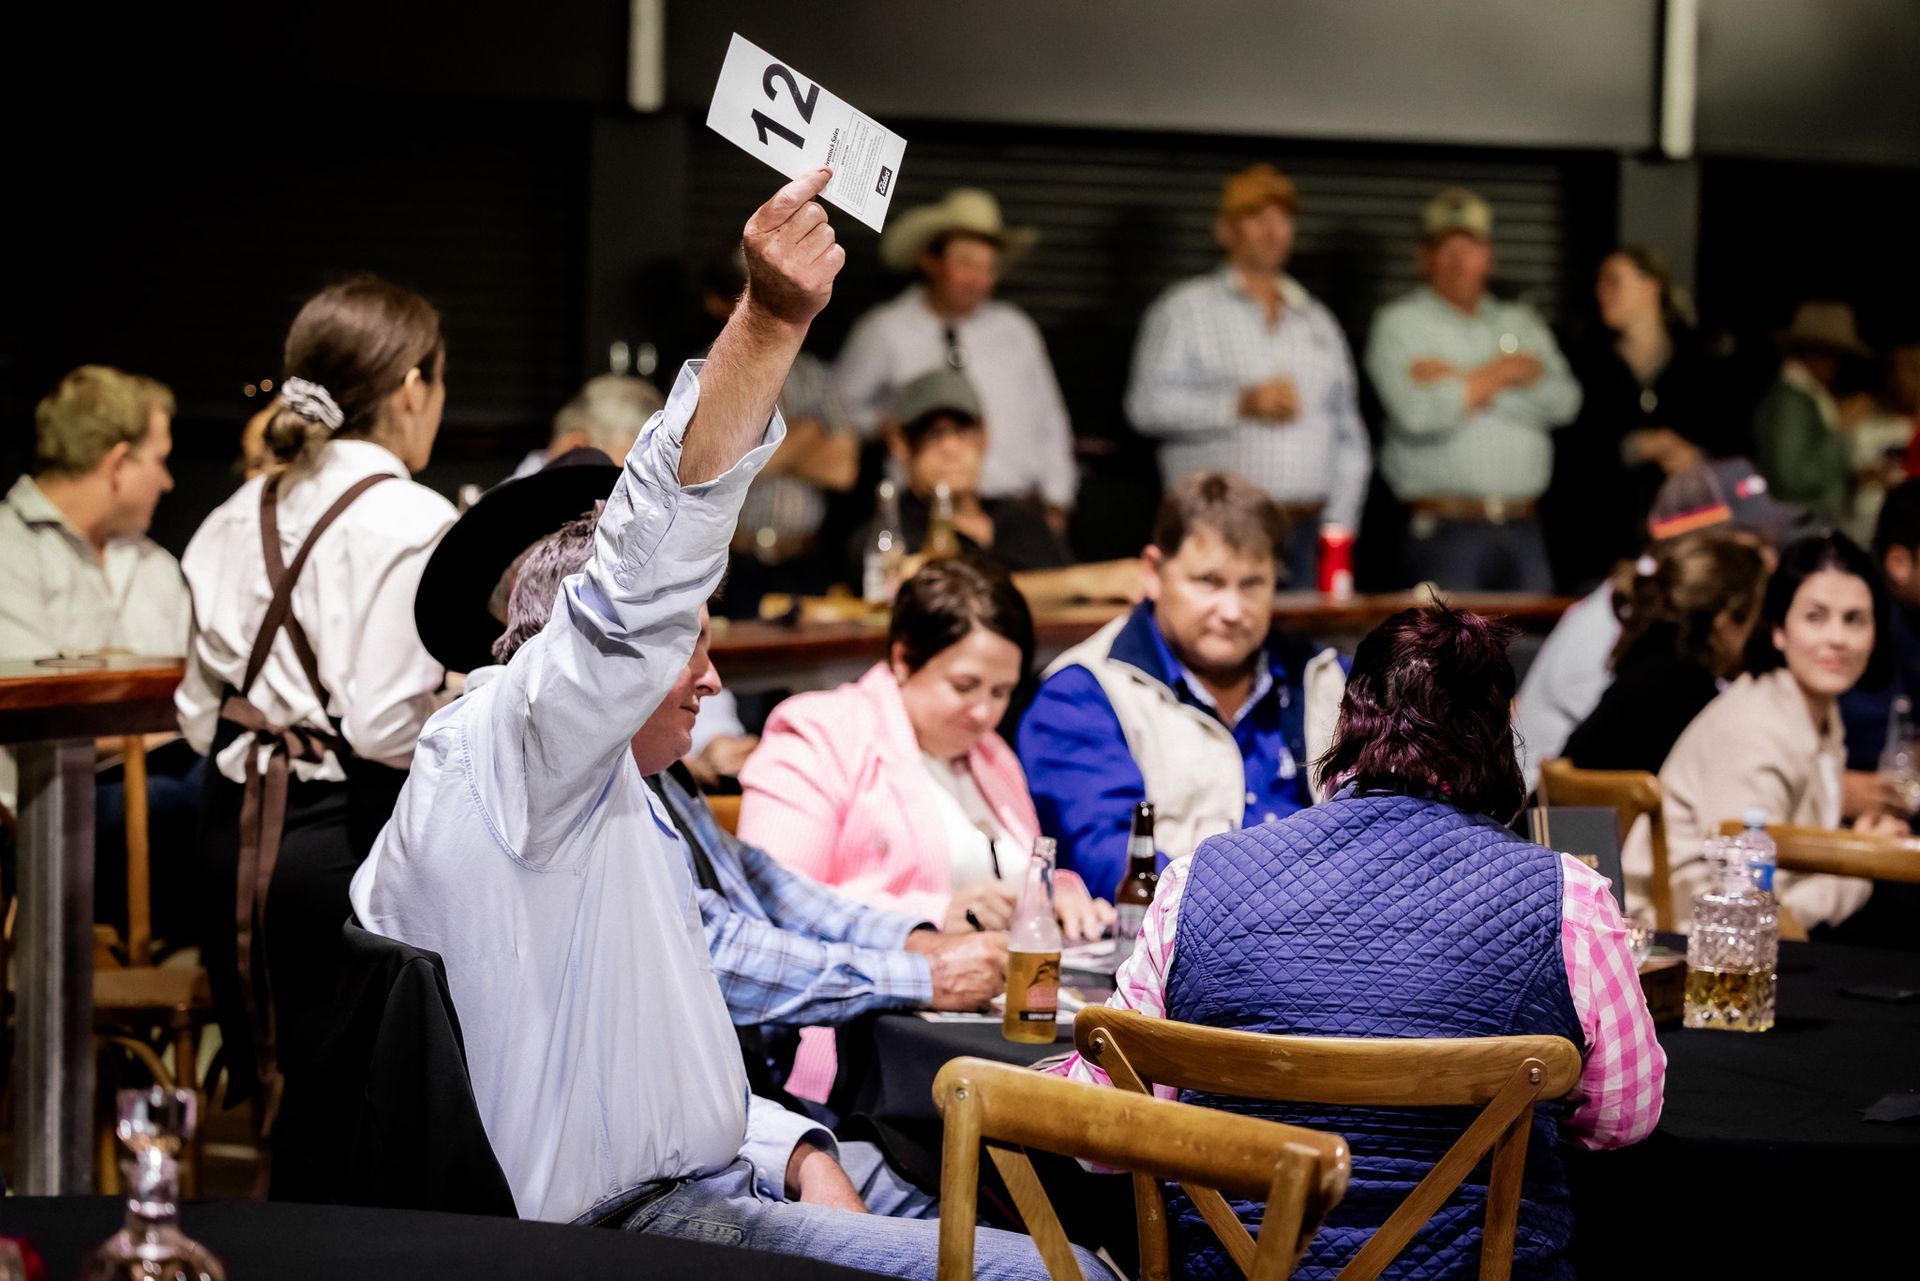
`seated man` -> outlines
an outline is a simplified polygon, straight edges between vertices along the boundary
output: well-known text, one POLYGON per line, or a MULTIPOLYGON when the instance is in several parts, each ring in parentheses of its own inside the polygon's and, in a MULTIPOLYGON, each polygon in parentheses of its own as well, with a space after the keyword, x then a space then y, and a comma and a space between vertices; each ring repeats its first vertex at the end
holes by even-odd
MULTIPOLYGON (((1005 569, 1032 605, 1079 599, 1138 599, 1140 571, 1136 559, 1075 566, 1072 552, 1050 524, 1048 510, 1039 499, 1027 493, 994 497, 982 493, 982 478, 989 447, 989 429, 977 391, 966 375, 943 366, 917 376, 898 390, 886 430, 889 449, 906 478, 899 505, 900 535, 909 554, 924 555, 939 486, 945 485, 951 497, 953 528, 961 547, 1005 569)), ((855 547, 855 564, 872 539, 870 530, 855 547)))
POLYGON ((1181 857, 1210 835, 1282 817, 1313 802, 1308 766, 1327 746, 1344 682, 1339 656, 1271 626, 1285 521, 1265 493, 1243 478, 1202 472, 1176 484, 1161 505, 1152 543, 1143 554, 1147 600, 1055 660, 1017 732, 1017 747, 1045 833, 1059 841, 1059 865, 1079 872, 1093 894, 1110 894, 1125 870, 1133 805, 1144 798, 1156 805, 1156 840, 1167 857, 1181 857))
MULTIPOLYGON (((894 1009, 978 1010, 1003 988, 1007 959, 1004 933, 943 934, 916 918, 866 907, 792 871, 721 829, 699 792, 693 767, 699 758, 680 739, 698 743, 701 726, 715 707, 726 713, 718 674, 702 646, 667 698, 634 736, 636 759, 682 759, 646 778, 679 831, 720 986, 740 1039, 750 1085, 761 1098, 778 1098, 792 1064, 797 1028, 841 1024, 873 1012, 894 1009), (700 706, 690 733, 680 724, 689 701, 700 706)), ((515 603, 514 628, 529 636, 544 627, 564 580, 584 570, 593 550, 595 506, 618 477, 617 468, 583 466, 503 483, 459 518, 428 562, 416 600, 423 644, 450 669, 477 667, 466 656, 495 645, 508 625, 483 613, 487 579, 511 556, 496 593, 515 603), (428 626, 431 619, 457 620, 457 626, 428 626)))
MULTIPOLYGON (((784 434, 774 404, 789 365, 845 258, 815 197, 831 174, 819 168, 784 186, 746 225, 750 286, 703 368, 683 371, 667 407, 637 442, 597 525, 593 557, 550 604, 534 604, 533 573, 516 586, 495 666, 471 674, 463 695, 428 721, 394 815, 352 883, 352 906, 368 929, 441 953, 463 1027, 479 1113, 523 1217, 618 1223, 627 1228, 800 1254, 904 1276, 934 1277, 938 1230, 926 1222, 865 1217, 823 1131, 773 1104, 752 1099, 697 915, 694 887, 670 816, 643 780, 684 753, 697 708, 687 671, 705 664, 698 616, 718 582, 744 491, 784 434), (658 709, 676 731, 667 743, 641 736, 658 709)), ((979 1245, 993 1276, 1045 1276, 1030 1240, 983 1231, 979 1245)))
MULTIPOLYGON (((176 559, 146 535, 159 500, 174 484, 166 464, 171 448, 172 393, 152 379, 93 364, 72 370, 36 407, 34 474, 20 478, 0 503, 0 660, 27 660, 115 651, 170 658, 184 654, 191 624, 190 595, 176 559)), ((170 733, 147 737, 149 821, 153 848, 164 856, 191 850, 203 760, 170 733)), ((101 740, 103 771, 97 779, 98 920, 123 922, 125 882, 124 785, 116 764, 121 739, 101 740)), ((178 937, 186 922, 188 878, 162 867, 156 880, 158 925, 163 936, 178 937)), ((15 786, 13 757, 0 749, 0 808, 13 806, 15 786)))

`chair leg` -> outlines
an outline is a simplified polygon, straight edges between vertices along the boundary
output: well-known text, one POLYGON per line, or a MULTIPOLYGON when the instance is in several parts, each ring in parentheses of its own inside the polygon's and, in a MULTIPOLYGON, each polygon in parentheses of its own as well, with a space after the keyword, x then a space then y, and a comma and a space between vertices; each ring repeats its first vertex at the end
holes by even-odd
POLYGON ((206 1116, 207 1096, 199 1087, 197 1071, 197 1043, 193 1028, 189 1024, 176 1029, 174 1039, 174 1079, 176 1088, 193 1091, 196 1120, 192 1135, 180 1162, 180 1185, 183 1196, 192 1197, 198 1195, 198 1179, 204 1148, 204 1132, 206 1116))
POLYGON ((96 1065, 95 1184, 100 1195, 114 1196, 121 1192, 117 1159, 117 1103, 118 1054, 110 1048, 104 1050, 96 1048, 96 1065))

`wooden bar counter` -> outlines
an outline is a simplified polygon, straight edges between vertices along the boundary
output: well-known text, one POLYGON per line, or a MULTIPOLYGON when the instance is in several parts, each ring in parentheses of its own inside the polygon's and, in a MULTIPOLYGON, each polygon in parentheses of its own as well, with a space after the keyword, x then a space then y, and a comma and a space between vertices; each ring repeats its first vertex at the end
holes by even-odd
MULTIPOLYGON (((883 617, 867 619, 715 622, 711 654, 724 682, 741 691, 824 689, 855 678, 884 655, 886 627, 883 617)), ((1313 592, 1290 592, 1276 597, 1276 625, 1307 633, 1348 652, 1359 638, 1393 613, 1429 600, 1425 593, 1374 594, 1337 602, 1313 592)), ((1451 606, 1504 618, 1528 634, 1545 634, 1574 601, 1560 596, 1492 593, 1444 594, 1451 606)), ((1035 616, 1038 661, 1041 665, 1090 635, 1126 608, 1116 603, 1098 603, 1041 609, 1035 616)))
POLYGON ((91 1190, 93 1093, 92 996, 95 738, 175 730, 173 694, 183 671, 179 660, 115 657, 0 663, 0 743, 13 748, 19 767, 19 915, 16 947, 18 1011, 18 1181, 26 1194, 61 1195, 91 1190))

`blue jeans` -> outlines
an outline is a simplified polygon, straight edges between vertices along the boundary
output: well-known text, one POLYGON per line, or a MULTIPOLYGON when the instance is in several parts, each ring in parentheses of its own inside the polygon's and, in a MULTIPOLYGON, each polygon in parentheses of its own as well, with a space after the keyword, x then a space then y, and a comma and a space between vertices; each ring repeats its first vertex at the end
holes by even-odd
POLYGON ((1439 520, 1423 534, 1421 517, 1415 516, 1406 547, 1407 568, 1415 582, 1430 581, 1447 590, 1547 593, 1553 591, 1553 580, 1539 524, 1534 518, 1498 523, 1481 520, 1439 520))
MULTIPOLYGON (((816 1259, 893 1276, 936 1281, 938 1250, 937 1202, 892 1172, 871 1143, 842 1143, 841 1164, 873 1213, 865 1215, 803 1203, 768 1199, 755 1187, 751 1168, 742 1160, 707 1178, 686 1182, 646 1205, 623 1226, 630 1230, 816 1259)), ((980 1227, 975 1234, 975 1275, 1024 1281, 1048 1281, 1048 1275, 1033 1240, 1025 1235, 980 1227)), ((1076 1248, 1083 1272, 1092 1281, 1114 1276, 1091 1252, 1076 1248)))

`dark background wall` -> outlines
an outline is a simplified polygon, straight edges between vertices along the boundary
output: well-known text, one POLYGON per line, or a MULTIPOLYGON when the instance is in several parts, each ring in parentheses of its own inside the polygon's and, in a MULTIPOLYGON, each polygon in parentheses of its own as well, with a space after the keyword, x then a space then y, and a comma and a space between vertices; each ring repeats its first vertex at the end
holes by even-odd
MULTIPOLYGON (((66 367, 99 359, 155 374, 180 393, 178 492, 163 505, 156 535, 175 549, 227 488, 246 384, 277 373, 279 342, 301 296, 352 270, 375 269, 425 290, 446 312, 452 357, 447 425, 426 480, 444 489, 494 479, 534 443, 578 378, 606 367, 610 343, 649 344, 669 363, 701 339, 687 265, 728 241, 773 181, 700 123, 729 33, 738 29, 907 135, 901 206, 965 182, 988 186, 1047 238, 1005 288, 1041 322, 1095 467, 1150 476, 1150 459, 1119 418, 1119 396, 1138 312, 1164 283, 1211 261, 1207 224, 1219 176, 1258 157, 1282 164, 1304 191, 1296 272, 1334 305, 1357 346, 1372 306, 1411 282, 1408 241, 1420 201, 1445 182, 1469 181, 1491 197, 1500 221, 1504 288, 1530 296, 1563 325, 1583 319, 1593 261, 1620 235, 1659 241, 1696 282, 1704 317, 1764 355, 1766 336, 1807 292, 1851 297, 1871 330, 1911 328, 1920 142, 1920 7, 1905 0, 1702 0, 1698 159, 1678 164, 1654 157, 1661 7, 1655 0, 1543 5, 1527 0, 1220 0, 1204 5, 981 0, 964 7, 868 0, 819 5, 665 2, 666 109, 642 116, 626 106, 630 6, 617 0, 560 0, 535 6, 340 1, 324 5, 80 6, 0 17, 0 69, 15 106, 0 343, 0 484, 28 457, 32 403, 66 367)), ((860 308, 899 287, 877 270, 870 233, 847 224, 852 263, 815 342, 829 355, 860 308)))

